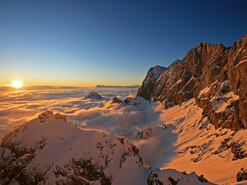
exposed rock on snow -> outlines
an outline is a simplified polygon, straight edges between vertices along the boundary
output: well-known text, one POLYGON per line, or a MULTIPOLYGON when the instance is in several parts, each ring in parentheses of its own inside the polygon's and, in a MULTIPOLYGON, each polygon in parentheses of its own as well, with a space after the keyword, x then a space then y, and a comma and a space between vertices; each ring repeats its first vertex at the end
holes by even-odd
POLYGON ((232 45, 232 47, 226 48, 222 44, 212 45, 206 42, 202 42, 188 52, 181 62, 175 62, 161 72, 158 78, 151 78, 153 67, 148 71, 147 75, 138 91, 137 96, 141 96, 147 100, 153 99, 156 101, 162 102, 165 108, 170 107, 174 105, 179 104, 192 98, 196 98, 199 104, 204 110, 204 112, 217 127, 221 126, 237 130, 241 128, 247 128, 247 65, 246 61, 247 57, 247 35, 245 37, 232 45), (217 96, 219 92, 226 94, 220 86, 224 86, 225 81, 227 84, 227 92, 232 95, 233 95, 231 100, 227 101, 229 97, 217 96), (215 102, 206 101, 200 102, 203 93, 203 99, 212 99, 209 95, 216 96, 215 102), (210 86, 219 86, 215 89, 211 89, 207 97, 206 93, 210 86), (222 109, 215 109, 215 105, 217 106, 222 104, 222 109), (231 117, 228 121, 226 116, 230 113, 231 117), (220 98, 224 100, 218 100, 217 98, 220 98))
POLYGON ((187 185, 194 184, 211 184, 213 183, 209 183, 208 180, 203 177, 203 175, 199 176, 198 176, 194 173, 189 174, 178 172, 175 170, 171 169, 163 170, 156 169, 152 171, 149 176, 147 182, 148 185, 163 185, 170 184, 168 185, 187 184, 187 185))
POLYGON ((134 100, 135 99, 131 97, 127 97, 124 101, 125 104, 129 104, 130 102, 134 100))
POLYGON ((247 129, 240 129, 235 132, 226 128, 215 129, 207 117, 202 117, 203 109, 199 107, 195 103, 195 99, 191 99, 191 100, 164 110, 162 105, 158 105, 155 109, 157 111, 162 110, 160 120, 165 124, 161 125, 152 125, 139 129, 138 136, 139 139, 133 143, 140 149, 140 154, 149 165, 158 167, 162 169, 170 168, 189 173, 194 171, 198 174, 204 174, 207 179, 216 184, 231 184, 236 182, 236 175, 240 169, 247 165, 247 143, 246 141, 247 129))
POLYGON ((99 99, 103 99, 101 98, 103 97, 96 92, 92 91, 87 95, 86 94, 85 99, 97 99, 95 100, 99 99))
POLYGON ((111 102, 111 104, 122 104, 123 102, 123 101, 116 97, 114 97, 111 102))
POLYGON ((124 101, 125 104, 130 105, 137 105, 141 104, 148 103, 148 101, 141 97, 136 96, 138 97, 135 98, 127 97, 124 101))
POLYGON ((244 169, 240 169, 242 170, 238 172, 237 177, 237 182, 238 182, 242 181, 247 180, 247 170, 243 168, 244 169))
MULTIPOLYGON (((151 177, 153 172, 150 168, 143 160, 139 153, 139 149, 135 145, 129 144, 128 140, 121 137, 117 137, 105 132, 99 130, 85 129, 80 129, 66 121, 66 117, 60 114, 55 114, 50 111, 46 111, 36 119, 24 124, 17 129, 5 136, 0 147, 0 180, 1 184, 81 184, 112 184, 119 185, 130 184, 141 185, 146 184, 152 180, 151 177)), ((195 173, 187 175, 173 170, 159 170, 157 173, 161 182, 166 183, 174 179, 185 184, 203 184, 195 173)), ((212 183, 203 183, 207 185, 212 183)))
POLYGON ((225 81, 221 84, 217 79, 216 81, 200 91, 198 97, 196 98, 197 102, 197 104, 201 107, 203 107, 203 113, 204 115, 209 117, 209 119, 213 122, 216 127, 217 128, 221 127, 228 128, 235 130, 237 130, 240 128, 245 127, 239 118, 238 114, 239 110, 238 111, 239 101, 239 96, 235 94, 231 90, 229 86, 229 81, 225 81))
POLYGON ((116 104, 131 105, 137 105, 146 103, 148 104, 149 102, 143 98, 141 97, 131 98, 133 97, 128 97, 123 101, 116 97, 115 97, 111 100, 111 104, 116 104))

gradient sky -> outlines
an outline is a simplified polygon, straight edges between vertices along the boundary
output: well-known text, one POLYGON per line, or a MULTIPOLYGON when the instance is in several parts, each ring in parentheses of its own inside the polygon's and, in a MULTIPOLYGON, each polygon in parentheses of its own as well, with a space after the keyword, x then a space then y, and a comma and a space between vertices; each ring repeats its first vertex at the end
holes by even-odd
POLYGON ((247 1, 209 0, 168 1, 122 0, 84 0, 29 0, 0 0, 0 86, 7 84, 17 78, 24 81, 25 85, 52 85, 93 86, 98 84, 113 85, 128 85, 141 84, 150 66, 159 65, 167 66, 177 59, 182 59, 190 49, 200 42, 207 41, 213 44, 221 43, 228 47, 247 34, 247 17, 246 13, 247 1))

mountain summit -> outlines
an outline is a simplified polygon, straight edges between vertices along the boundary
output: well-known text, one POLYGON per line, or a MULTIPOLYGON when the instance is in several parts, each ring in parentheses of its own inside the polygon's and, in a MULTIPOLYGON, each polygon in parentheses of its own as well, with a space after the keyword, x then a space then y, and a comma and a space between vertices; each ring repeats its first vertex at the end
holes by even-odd
POLYGON ((168 68, 162 67, 164 68, 159 67, 161 73, 156 73, 155 78, 152 78, 152 71, 158 67, 153 67, 148 71, 147 75, 138 91, 137 96, 141 96, 147 100, 153 100, 162 103, 166 109, 167 108, 179 104, 192 98, 195 98, 197 103, 203 110, 203 114, 208 117, 217 128, 222 127, 237 130, 241 128, 247 128, 247 34, 244 38, 239 40, 230 47, 226 48, 222 44, 212 45, 207 42, 200 43, 190 50, 182 60, 173 62, 168 68))

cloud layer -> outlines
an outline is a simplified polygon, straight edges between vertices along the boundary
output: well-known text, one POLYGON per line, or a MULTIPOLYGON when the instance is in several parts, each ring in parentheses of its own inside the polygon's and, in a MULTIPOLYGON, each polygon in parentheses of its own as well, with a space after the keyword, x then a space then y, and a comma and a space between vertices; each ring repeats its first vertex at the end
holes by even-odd
POLYGON ((159 123, 159 112, 153 110, 152 105, 143 100, 142 104, 135 106, 127 106, 115 104, 110 104, 111 99, 116 96, 123 100, 127 97, 135 97, 137 90, 136 88, 83 88, 79 89, 60 89, 38 90, 7 91, 2 91, 0 98, 0 139, 9 131, 16 126, 17 126, 37 117, 40 113, 48 109, 56 112, 60 112, 67 115, 69 121, 81 127, 85 127, 101 129, 118 135, 130 137, 136 132, 136 127, 142 127, 146 125, 155 124, 159 123), (104 98, 101 100, 97 100, 83 99, 90 91, 96 91, 104 98))

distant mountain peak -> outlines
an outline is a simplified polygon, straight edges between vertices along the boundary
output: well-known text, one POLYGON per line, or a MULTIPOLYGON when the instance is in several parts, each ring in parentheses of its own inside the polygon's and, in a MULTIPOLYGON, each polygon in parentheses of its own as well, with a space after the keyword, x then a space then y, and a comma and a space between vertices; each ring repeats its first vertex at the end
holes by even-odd
POLYGON ((96 99, 94 100, 102 99, 102 96, 97 93, 98 92, 92 91, 87 95, 86 95, 84 99, 96 99))

